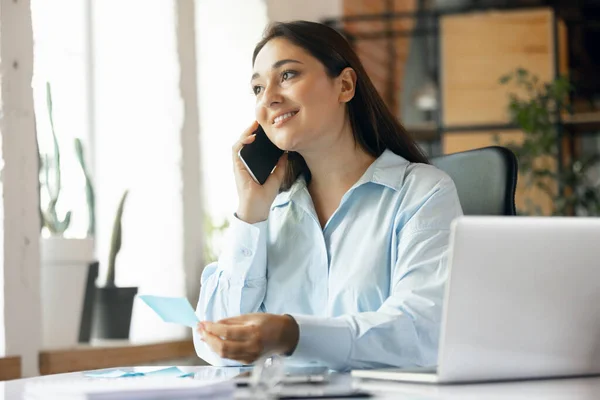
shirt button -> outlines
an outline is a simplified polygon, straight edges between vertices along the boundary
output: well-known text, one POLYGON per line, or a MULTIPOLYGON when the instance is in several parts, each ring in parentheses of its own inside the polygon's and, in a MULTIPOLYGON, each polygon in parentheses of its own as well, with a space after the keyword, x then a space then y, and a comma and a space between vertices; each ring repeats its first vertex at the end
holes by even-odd
POLYGON ((244 247, 243 249, 242 247, 242 255, 246 257, 250 257, 253 253, 250 249, 244 247))

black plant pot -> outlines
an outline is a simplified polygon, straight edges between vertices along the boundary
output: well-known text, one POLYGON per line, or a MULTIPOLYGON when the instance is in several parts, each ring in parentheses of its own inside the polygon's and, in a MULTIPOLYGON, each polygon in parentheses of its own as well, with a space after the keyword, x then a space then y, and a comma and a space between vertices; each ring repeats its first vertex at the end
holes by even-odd
POLYGON ((95 261, 88 265, 89 266, 86 285, 82 315, 80 323, 79 343, 89 343, 91 335, 96 292, 96 286, 95 282, 98 276, 99 268, 99 263, 95 261))
POLYGON ((134 299, 138 291, 138 287, 104 287, 100 288, 96 288, 95 304, 93 313, 92 338, 97 339, 128 339, 134 299))

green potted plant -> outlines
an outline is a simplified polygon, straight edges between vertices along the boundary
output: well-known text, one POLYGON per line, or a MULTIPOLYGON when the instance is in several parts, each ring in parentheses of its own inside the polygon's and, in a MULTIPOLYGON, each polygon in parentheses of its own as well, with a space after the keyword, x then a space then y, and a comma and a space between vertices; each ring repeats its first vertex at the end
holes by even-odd
MULTIPOLYGON (((89 267, 94 258, 94 240, 91 234, 80 238, 67 237, 66 233, 71 223, 72 212, 68 211, 60 217, 57 208, 61 199, 62 182, 61 169, 61 154, 58 137, 55 130, 51 86, 46 82, 46 103, 52 140, 52 150, 39 155, 40 183, 40 206, 41 228, 40 242, 41 254, 41 272, 42 336, 42 347, 47 348, 68 348, 77 345, 83 306, 83 301, 89 267)), ((83 155, 83 148, 80 141, 76 139, 75 148, 84 175, 89 178, 83 155)), ((85 183, 93 195, 93 189, 90 179, 85 183)))
MULTIPOLYGON (((599 166, 600 158, 598 152, 585 156, 568 155, 563 163, 563 168, 559 171, 544 160, 558 160, 560 152, 558 135, 557 116, 572 112, 566 100, 571 90, 571 84, 565 76, 546 83, 540 82, 539 78, 524 69, 520 68, 500 78, 500 83, 505 85, 514 84, 518 91, 509 95, 508 109, 511 121, 525 133, 523 142, 504 144, 515 153, 519 162, 519 169, 527 188, 535 187, 549 199, 552 205, 551 215, 560 216, 600 216, 600 185, 590 179, 590 171, 599 166)), ((542 215, 541 207, 530 199, 525 199, 526 206, 518 212, 527 215, 542 215)))
POLYGON ((129 334, 133 305, 138 289, 137 287, 117 287, 115 283, 116 281, 116 261, 122 245, 122 219, 125 203, 129 192, 126 190, 121 197, 115 217, 113 227, 110 246, 105 286, 96 288, 95 305, 93 313, 92 334, 92 339, 129 339, 129 334))

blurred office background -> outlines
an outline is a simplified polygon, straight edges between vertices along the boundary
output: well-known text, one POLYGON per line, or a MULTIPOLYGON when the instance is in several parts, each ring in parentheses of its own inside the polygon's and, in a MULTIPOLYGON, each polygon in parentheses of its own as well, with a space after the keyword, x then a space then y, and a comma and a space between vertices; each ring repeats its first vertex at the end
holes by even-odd
MULTIPOLYGON (((106 288, 115 220, 123 194, 121 247, 115 262, 115 286, 136 288, 137 293, 187 297, 194 306, 197 300, 202 268, 217 257, 225 230, 237 203, 230 153, 231 145, 254 118, 254 99, 249 84, 252 51, 269 21, 304 19, 326 23, 344 34, 359 54, 372 80, 388 105, 430 157, 498 144, 513 147, 522 164, 516 204, 521 214, 592 216, 600 214, 599 164, 600 90, 598 41, 600 34, 600 0, 195 0, 0 0, 1 133, 3 242, 0 281, 0 357, 17 357, 24 375, 78 369, 71 362, 54 368, 52 361, 69 349, 108 346, 112 337, 100 325, 95 285, 106 288), (24 322, 19 317, 24 311, 33 317, 24 322), (75 138, 83 145, 77 152, 75 138), (66 313, 73 316, 60 324, 66 313), (98 271, 90 268, 98 260, 98 271)), ((140 344, 177 343, 162 357, 190 356, 190 330, 161 322, 147 307, 131 297, 128 334, 118 344, 120 351, 140 344)))

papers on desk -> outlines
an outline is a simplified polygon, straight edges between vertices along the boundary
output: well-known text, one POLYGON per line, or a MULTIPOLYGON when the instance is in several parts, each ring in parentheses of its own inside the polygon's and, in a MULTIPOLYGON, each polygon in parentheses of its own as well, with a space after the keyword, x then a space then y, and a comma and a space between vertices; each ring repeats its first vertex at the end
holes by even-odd
POLYGON ((119 369, 113 369, 85 372, 84 376, 91 378, 121 378, 143 376, 165 376, 186 377, 193 376, 193 374, 187 373, 174 366, 173 367, 161 368, 144 368, 145 370, 135 367, 133 371, 127 371, 119 369))
POLYGON ((145 400, 178 399, 225 399, 232 398, 235 388, 235 384, 232 380, 218 381, 201 381, 193 379, 161 375, 157 376, 143 376, 124 378, 95 378, 49 379, 30 382, 25 385, 24 396, 25 400, 52 400, 56 399, 67 400, 83 399, 90 400, 108 400, 131 399, 145 400))
POLYGON ((150 307, 160 316, 163 321, 168 322, 175 323, 195 328, 199 321, 192 307, 186 298, 165 297, 148 295, 137 296, 150 307))
POLYGON ((133 372, 134 371, 112 370, 104 370, 100 371, 93 371, 84 373, 85 377, 96 378, 119 378, 139 376, 143 376, 143 373, 133 372))

